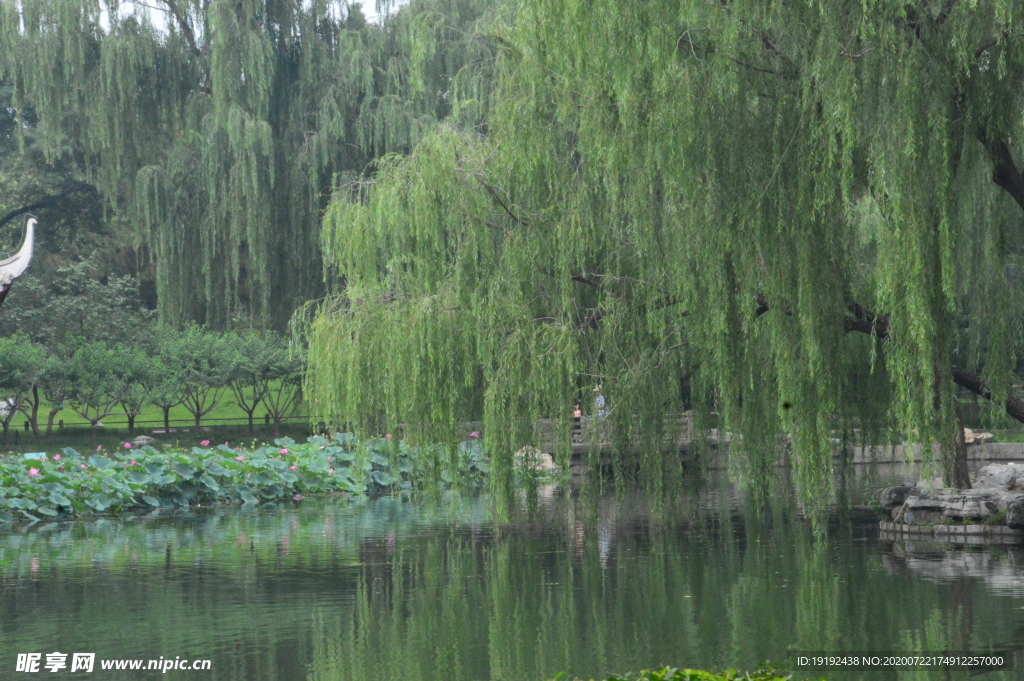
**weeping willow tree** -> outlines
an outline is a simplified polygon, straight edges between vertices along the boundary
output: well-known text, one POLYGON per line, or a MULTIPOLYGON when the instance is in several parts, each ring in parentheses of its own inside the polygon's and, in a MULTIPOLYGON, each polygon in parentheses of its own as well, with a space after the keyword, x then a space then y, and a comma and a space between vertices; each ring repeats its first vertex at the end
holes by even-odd
POLYGON ((412 437, 443 437, 460 419, 482 415, 499 487, 507 484, 514 449, 531 441, 535 419, 549 416, 564 425, 577 390, 603 383, 616 440, 640 444, 642 468, 653 485, 663 485, 679 466, 676 454, 660 455, 676 415, 692 403, 699 414, 715 410, 732 438, 733 468, 762 490, 781 449, 790 448, 797 491, 811 509, 822 509, 831 492, 834 441, 910 440, 937 449, 947 483, 969 487, 955 395, 958 386, 1003 403, 1011 416, 1024 421, 1024 404, 1010 391, 1022 331, 1019 271, 1024 234, 1024 181, 1014 160, 1024 153, 1024 8, 1017 2, 904 1, 755 3, 693 0, 522 1, 514 18, 490 28, 502 47, 485 133, 441 129, 422 139, 410 156, 385 158, 374 181, 338 189, 324 222, 324 260, 344 275, 345 291, 322 307, 312 326, 308 386, 312 407, 322 418, 365 425, 405 423, 412 437))
MULTIPOLYGON (((0 1, 0 78, 14 90, 13 107, 27 126, 30 120, 49 161, 74 161, 105 198, 109 210, 129 218, 156 261, 161 318, 177 325, 191 320, 221 328, 240 316, 258 325, 284 324, 297 304, 323 293, 319 242, 320 218, 336 178, 359 177, 370 160, 387 153, 409 151, 434 122, 450 114, 453 83, 462 74, 462 97, 482 101, 490 48, 470 28, 494 2, 486 0, 416 0, 377 23, 367 23, 359 4, 338 0, 31 0, 0 1)), ((484 110, 462 107, 463 124, 475 125, 484 110)))

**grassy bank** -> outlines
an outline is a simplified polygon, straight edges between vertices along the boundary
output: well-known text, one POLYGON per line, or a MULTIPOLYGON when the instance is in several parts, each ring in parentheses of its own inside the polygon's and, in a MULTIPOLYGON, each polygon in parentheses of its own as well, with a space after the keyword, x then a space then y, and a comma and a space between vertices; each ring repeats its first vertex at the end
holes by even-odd
MULTIPOLYGON (((204 439, 219 444, 229 442, 231 447, 244 445, 254 449, 258 443, 269 442, 275 439, 273 426, 264 426, 261 422, 250 435, 247 425, 204 426, 198 435, 192 432, 192 428, 180 429, 166 435, 160 434, 151 435, 151 431, 137 429, 136 434, 150 435, 157 440, 156 447, 161 450, 165 447, 186 448, 197 445, 204 439)), ((92 434, 88 428, 66 428, 59 430, 55 429, 51 435, 37 438, 30 432, 19 431, 10 435, 8 447, 0 447, 0 455, 19 455, 31 452, 61 453, 63 449, 70 448, 85 452, 93 452, 92 434)), ((133 437, 125 428, 102 428, 96 430, 96 444, 108 451, 117 449, 133 437)), ((304 421, 282 423, 279 431, 280 437, 288 437, 303 443, 311 433, 311 427, 304 421)))
POLYGON ((202 441, 198 447, 137 448, 123 447, 85 455, 71 448, 38 460, 5 455, 0 461, 0 523, 18 519, 37 520, 136 509, 153 509, 229 503, 254 504, 284 499, 301 500, 305 495, 344 494, 377 494, 426 486, 477 485, 485 481, 489 466, 478 441, 463 442, 454 454, 442 447, 409 447, 403 442, 381 438, 359 441, 347 433, 331 438, 313 437, 301 445, 286 437, 258 447, 234 447, 202 441))
MULTIPOLYGON (((202 417, 201 425, 247 424, 247 414, 238 405, 232 393, 225 389, 221 393, 214 409, 202 417)), ((163 410, 153 405, 145 405, 136 419, 137 432, 148 434, 150 430, 163 428, 163 410)), ((181 404, 171 408, 169 414, 171 428, 192 428, 195 417, 181 404)), ((55 431, 62 420, 67 427, 84 424, 84 419, 70 408, 66 407, 57 412, 53 417, 53 427, 55 431)), ((126 415, 118 413, 106 417, 101 421, 106 429, 126 430, 128 421, 126 415)), ((44 399, 39 406, 39 429, 45 429, 52 405, 44 399)), ((255 410, 254 419, 256 425, 263 425, 267 411, 262 405, 255 410)), ((11 424, 12 429, 22 430, 27 419, 23 414, 17 414, 11 424)), ((301 401, 296 407, 294 414, 306 414, 306 405, 301 401)), ((271 382, 271 390, 276 390, 279 385, 275 382, 271 382)))

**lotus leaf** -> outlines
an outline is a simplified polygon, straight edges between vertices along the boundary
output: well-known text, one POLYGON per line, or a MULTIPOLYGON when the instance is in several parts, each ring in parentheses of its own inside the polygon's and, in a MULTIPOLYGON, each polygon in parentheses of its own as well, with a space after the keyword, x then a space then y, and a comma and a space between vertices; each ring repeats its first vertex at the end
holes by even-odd
POLYGON ((109 458, 94 455, 89 457, 89 464, 101 471, 106 469, 110 467, 113 463, 109 458))

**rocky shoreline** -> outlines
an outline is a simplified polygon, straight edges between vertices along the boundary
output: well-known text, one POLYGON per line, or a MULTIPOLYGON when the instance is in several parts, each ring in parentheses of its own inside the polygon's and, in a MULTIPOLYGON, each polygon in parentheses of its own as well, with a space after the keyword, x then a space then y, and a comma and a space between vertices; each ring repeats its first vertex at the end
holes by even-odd
POLYGON ((887 533, 922 535, 933 537, 938 540, 967 543, 1024 543, 1024 463, 988 464, 979 470, 971 490, 943 488, 941 479, 923 479, 914 484, 885 488, 879 495, 880 508, 887 518, 880 522, 880 530, 887 533))

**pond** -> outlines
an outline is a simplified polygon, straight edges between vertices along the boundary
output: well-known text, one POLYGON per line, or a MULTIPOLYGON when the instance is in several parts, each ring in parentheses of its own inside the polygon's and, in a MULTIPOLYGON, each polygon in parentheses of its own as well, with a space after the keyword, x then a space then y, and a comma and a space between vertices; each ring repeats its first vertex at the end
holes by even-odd
MULTIPOLYGON (((815 542, 796 509, 780 507, 758 517, 746 514, 731 489, 721 485, 655 513, 642 495, 541 495, 539 504, 506 524, 494 524, 488 497, 452 494, 442 498, 313 501, 241 511, 233 508, 197 509, 181 515, 85 520, 0 530, 0 679, 34 678, 15 671, 17 653, 53 653, 95 652, 95 675, 60 670, 73 678, 364 681, 388 679, 542 681, 562 670, 586 678, 666 664, 705 668, 754 667, 768 659, 785 666, 790 651, 841 650, 897 652, 954 650, 997 651, 1015 658, 1018 671, 989 672, 972 678, 1011 679, 1024 667, 1024 549, 948 549, 881 541, 876 519, 865 510, 834 513, 826 542, 815 542), (102 660, 210 660, 209 671, 103 671, 102 660)), ((917 671, 828 672, 829 679, 954 678, 917 671)))

